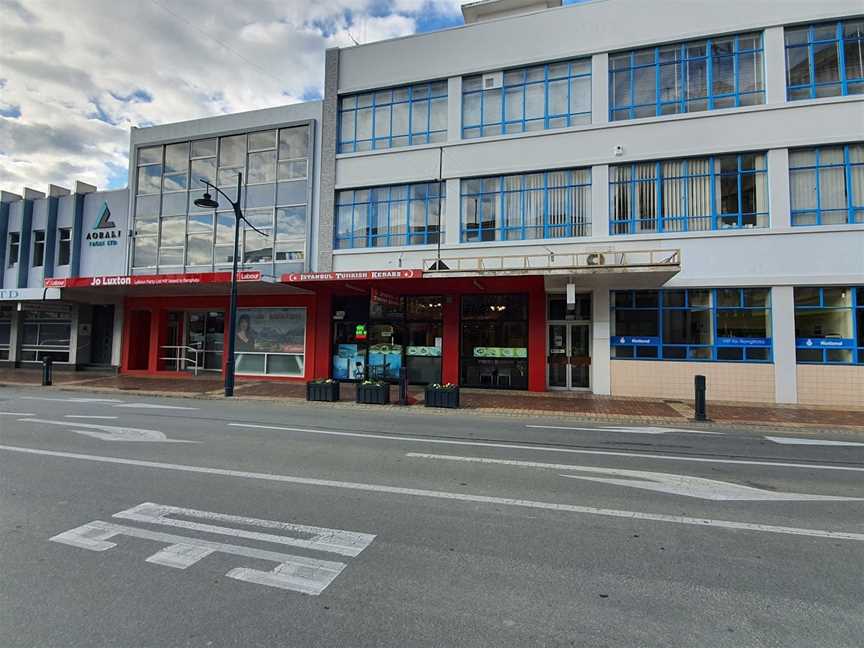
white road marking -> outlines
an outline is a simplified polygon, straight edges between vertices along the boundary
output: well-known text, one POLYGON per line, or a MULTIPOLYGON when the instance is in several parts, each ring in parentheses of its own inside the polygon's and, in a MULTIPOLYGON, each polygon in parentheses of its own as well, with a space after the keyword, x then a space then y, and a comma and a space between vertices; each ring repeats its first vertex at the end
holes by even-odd
POLYGON ((110 464, 123 465, 220 476, 316 486, 368 492, 383 493, 506 506, 595 515, 608 517, 672 523, 703 527, 709 527, 819 538, 841 539, 864 542, 864 533, 790 527, 752 523, 611 509, 518 499, 373 484, 340 481, 196 466, 139 460, 0 445, 0 450, 110 464))
POLYGON ((357 556, 376 539, 374 535, 354 532, 246 517, 223 514, 158 504, 148 502, 113 515, 113 517, 142 522, 169 526, 289 545, 350 556, 357 556), (170 518, 171 515, 231 523, 246 526, 255 526, 294 534, 294 536, 280 535, 258 532, 237 528, 212 525, 170 518))
POLYGON ((152 409, 184 410, 198 410, 199 408, 195 407, 177 406, 146 403, 126 403, 113 406, 117 408, 129 408, 152 409))
POLYGON ((805 445, 828 446, 864 446, 864 443, 860 442, 838 441, 814 438, 801 438, 785 437, 767 436, 763 438, 776 443, 786 445, 805 445))
POLYGON ((321 560, 230 544, 207 541, 202 539, 158 532, 96 520, 52 537, 51 541, 94 551, 103 551, 115 547, 116 543, 107 541, 115 536, 124 535, 164 543, 168 546, 147 558, 148 562, 179 569, 185 569, 210 554, 218 552, 280 563, 270 572, 246 568, 236 568, 227 572, 225 576, 239 580, 318 596, 347 567, 345 563, 321 560))
POLYGON ((406 453, 407 457, 474 463, 573 471, 613 476, 613 478, 566 474, 560 476, 642 489, 714 501, 860 501, 864 498, 816 495, 800 493, 783 493, 745 486, 733 483, 692 476, 633 470, 605 468, 480 457, 473 457, 419 453, 406 453))
MULTIPOLYGON (((64 418, 83 419, 113 420, 119 419, 117 416, 109 416, 87 415, 64 415, 64 418)), ((27 416, 33 416, 32 414, 27 416)))
POLYGON ((169 439, 161 431, 118 426, 103 425, 91 423, 78 423, 66 421, 56 421, 34 418, 21 418, 20 421, 67 427, 68 431, 108 441, 129 442, 154 442, 177 443, 199 443, 192 441, 169 439))
POLYGON ((123 400, 103 398, 86 398, 82 397, 74 398, 35 397, 33 396, 19 396, 18 399, 58 402, 85 403, 122 403, 123 400))
POLYGON ((699 463, 716 463, 721 464, 766 466, 805 469, 811 470, 815 469, 864 472, 864 467, 791 462, 722 459, 677 455, 668 455, 618 451, 590 450, 545 446, 541 446, 447 439, 401 436, 403 435, 347 432, 240 423, 228 423, 228 426, 247 428, 297 432, 322 435, 376 439, 391 441, 403 441, 432 444, 486 447, 560 453, 639 458, 640 459, 679 461, 699 463))
POLYGON ((31 416, 35 416, 35 413, 31 413, 11 412, 0 412, 0 416, 31 416))
POLYGON ((578 427, 543 425, 526 425, 525 428, 562 430, 600 432, 613 432, 639 434, 653 434, 678 433, 700 434, 713 435, 721 435, 724 433, 709 431, 672 428, 652 427, 632 427, 614 426, 592 427, 578 427))

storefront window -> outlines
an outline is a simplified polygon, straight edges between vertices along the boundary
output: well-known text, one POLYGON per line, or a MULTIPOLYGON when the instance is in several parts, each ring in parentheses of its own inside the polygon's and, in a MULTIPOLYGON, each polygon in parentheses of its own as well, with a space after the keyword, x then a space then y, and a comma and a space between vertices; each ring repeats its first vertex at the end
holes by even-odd
MULTIPOLYGON (((24 320, 22 324, 22 336, 20 360, 30 362, 41 361, 45 358, 50 358, 56 362, 69 362, 71 331, 71 311, 59 309, 42 311, 24 310, 24 320)), ((6 347, 8 354, 8 336, 6 347)))
POLYGON ((0 360, 8 360, 9 356, 11 332, 11 321, 12 311, 11 307, 0 307, 0 360))
POLYGON ((306 312, 305 308, 250 308, 238 310, 237 315, 235 346, 236 372, 243 374, 257 374, 300 377, 304 376, 306 312))
POLYGON ((864 332, 861 322, 864 311, 864 288, 838 287, 825 288, 813 287, 809 288, 794 288, 795 303, 796 354, 798 363, 832 363, 849 364, 857 362, 864 363, 864 332))
POLYGON ((614 291, 612 295, 612 357, 619 359, 642 359, 767 362, 771 361, 771 344, 770 290, 766 288, 728 288, 651 291, 614 291))
POLYGON ((478 387, 527 389, 528 383, 527 375, 528 371, 527 353, 528 349, 528 300, 526 295, 472 295, 462 297, 462 343, 461 384, 466 387, 478 387))

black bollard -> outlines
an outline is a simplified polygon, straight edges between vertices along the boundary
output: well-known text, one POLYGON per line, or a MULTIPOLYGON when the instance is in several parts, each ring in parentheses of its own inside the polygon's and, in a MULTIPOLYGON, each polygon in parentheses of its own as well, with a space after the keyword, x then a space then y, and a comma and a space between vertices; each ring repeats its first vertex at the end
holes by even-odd
POLYGON ((399 377, 399 403, 402 407, 408 404, 408 381, 407 368, 403 366, 400 368, 399 377))
POLYGON ((43 358, 42 386, 51 386, 53 377, 53 363, 52 358, 47 356, 43 358))
POLYGON ((695 400, 694 413, 694 420, 699 421, 707 421, 706 404, 706 377, 703 375, 696 375, 694 378, 695 400))

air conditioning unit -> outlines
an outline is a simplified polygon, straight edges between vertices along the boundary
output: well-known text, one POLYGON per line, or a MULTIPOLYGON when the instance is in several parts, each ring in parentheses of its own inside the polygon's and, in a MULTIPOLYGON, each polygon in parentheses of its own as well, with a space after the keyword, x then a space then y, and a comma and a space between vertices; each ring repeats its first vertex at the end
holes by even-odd
POLYGON ((587 265, 592 266, 600 266, 605 265, 605 258, 603 254, 597 253, 592 253, 587 256, 586 261, 587 265))
POLYGON ((489 90, 501 88, 503 84, 503 71, 485 73, 482 78, 482 86, 483 90, 489 90))

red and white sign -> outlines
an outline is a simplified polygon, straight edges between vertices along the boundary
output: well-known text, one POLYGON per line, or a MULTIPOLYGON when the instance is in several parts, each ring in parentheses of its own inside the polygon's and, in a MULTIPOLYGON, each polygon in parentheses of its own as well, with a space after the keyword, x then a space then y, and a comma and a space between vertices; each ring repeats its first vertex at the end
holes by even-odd
POLYGON ((331 281, 385 280, 406 279, 413 279, 422 278, 424 271, 417 269, 400 269, 398 270, 384 270, 337 272, 301 273, 289 273, 282 275, 281 281, 285 283, 331 281))
MULTIPOLYGON (((211 283, 227 283, 231 281, 231 272, 214 272, 210 273, 198 273, 146 275, 104 276, 61 278, 48 278, 44 280, 44 288, 67 288, 90 287, 119 286, 151 286, 174 285, 193 285, 211 283)), ((237 278, 238 282, 253 281, 261 281, 261 271, 238 271, 237 278)))

